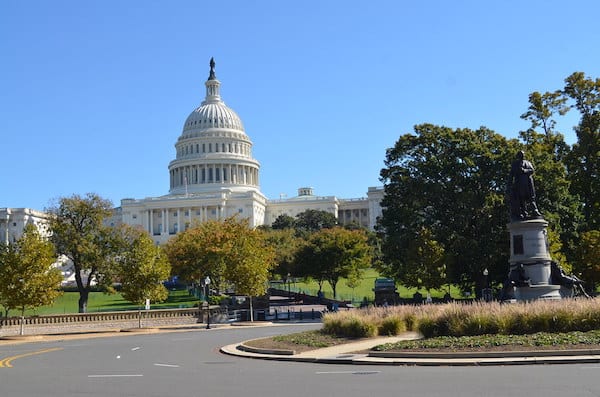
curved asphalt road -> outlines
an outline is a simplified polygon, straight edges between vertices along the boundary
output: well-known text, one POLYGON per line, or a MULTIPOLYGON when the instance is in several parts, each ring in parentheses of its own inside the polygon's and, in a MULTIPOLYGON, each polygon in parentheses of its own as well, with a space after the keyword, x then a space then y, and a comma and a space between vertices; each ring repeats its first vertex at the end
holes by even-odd
POLYGON ((600 364, 575 364, 571 365, 486 367, 421 367, 334 365, 258 360, 222 355, 218 350, 221 346, 249 339, 316 328, 320 324, 292 325, 279 327, 232 327, 182 332, 124 336, 57 342, 32 343, 0 347, 0 397, 133 396, 148 397, 207 396, 287 396, 291 397, 326 396, 360 397, 381 396, 527 396, 600 396, 600 364))

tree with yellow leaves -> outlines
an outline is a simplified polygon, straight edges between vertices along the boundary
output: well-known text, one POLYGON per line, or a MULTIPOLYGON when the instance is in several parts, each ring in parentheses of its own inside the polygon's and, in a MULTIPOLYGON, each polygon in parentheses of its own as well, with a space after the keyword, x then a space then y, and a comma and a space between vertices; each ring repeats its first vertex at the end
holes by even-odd
POLYGON ((60 271, 51 265, 57 260, 52 243, 41 237, 35 225, 27 225, 22 236, 15 243, 2 246, 0 250, 0 301, 7 310, 16 309, 21 309, 21 321, 20 334, 23 335, 23 320, 25 310, 51 304, 61 294, 60 285, 62 278, 60 271))

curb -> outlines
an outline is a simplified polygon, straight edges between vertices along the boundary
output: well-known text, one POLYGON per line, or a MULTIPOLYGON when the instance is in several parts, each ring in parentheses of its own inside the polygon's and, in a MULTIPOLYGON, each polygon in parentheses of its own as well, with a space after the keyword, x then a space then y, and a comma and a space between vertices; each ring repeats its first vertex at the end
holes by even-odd
POLYGON ((406 358, 429 359, 442 359, 483 358, 501 358, 524 357, 548 357, 583 356, 591 356, 600 355, 600 349, 577 349, 575 350, 548 350, 526 351, 499 351, 477 352, 369 352, 367 357, 388 358, 406 358))
POLYGON ((143 327, 141 328, 129 328, 121 329, 120 332, 143 333, 156 333, 161 331, 161 329, 153 327, 143 327))
POLYGON ((225 346, 220 349, 221 353, 241 357, 267 360, 305 362, 327 364, 376 365, 399 366, 476 366, 537 365, 587 363, 600 363, 600 349, 557 350, 543 351, 523 351, 483 352, 420 353, 416 352, 400 353, 372 352, 368 354, 341 353, 325 357, 318 357, 318 350, 313 351, 316 355, 310 356, 305 353, 300 356, 296 354, 291 350, 279 349, 266 349, 246 346, 245 342, 225 346))
POLYGON ((273 325, 273 323, 269 321, 242 321, 238 322, 232 322, 228 324, 231 326, 264 326, 273 325))
POLYGON ((297 351, 285 349, 269 349, 259 348, 248 346, 241 342, 236 348, 242 351, 258 354, 279 355, 284 356, 288 356, 295 355, 297 351))

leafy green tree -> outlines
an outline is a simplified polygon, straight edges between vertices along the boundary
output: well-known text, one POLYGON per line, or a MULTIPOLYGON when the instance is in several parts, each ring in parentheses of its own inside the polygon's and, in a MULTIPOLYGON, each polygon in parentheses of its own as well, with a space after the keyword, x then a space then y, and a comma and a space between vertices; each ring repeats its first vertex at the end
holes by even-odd
POLYGON ((600 230, 591 230, 582 233, 580 243, 576 252, 574 263, 574 269, 576 273, 578 273, 587 284, 587 290, 594 292, 600 280, 600 230))
POLYGON ((238 293, 250 296, 256 296, 264 293, 268 276, 274 265, 275 261, 274 251, 267 243, 264 232, 250 228, 247 219, 239 219, 234 216, 221 221, 210 221, 199 224, 177 235, 166 244, 165 250, 172 266, 172 273, 190 281, 202 280, 208 274, 218 288, 226 283, 234 285, 238 293))
POLYGON ((275 255, 275 265, 273 272, 283 279, 287 277, 287 274, 297 275, 294 261, 296 253, 303 241, 303 240, 295 236, 294 230, 289 228, 285 229, 275 229, 265 232, 267 244, 274 249, 275 255))
POLYGON ((368 242, 368 238, 365 232, 360 230, 348 230, 340 227, 318 230, 310 235, 307 244, 300 249, 296 258, 299 270, 303 275, 316 279, 321 286, 323 281, 327 281, 331 286, 334 298, 337 296, 336 287, 339 279, 344 277, 359 278, 363 271, 369 267, 372 259, 372 249, 368 242))
POLYGON ((250 229, 246 220, 237 224, 237 238, 234 242, 228 258, 225 274, 226 280, 234 285, 236 293, 249 297, 250 307, 250 320, 253 321, 253 314, 252 301, 253 297, 265 295, 270 271, 275 264, 275 251, 268 243, 264 232, 250 229))
POLYGON ((126 248, 118 257, 119 268, 118 272, 121 283, 121 292, 125 300, 141 305, 145 303, 146 298, 154 302, 163 302, 168 296, 168 291, 162 283, 170 276, 171 267, 166 256, 160 246, 155 245, 151 237, 144 231, 126 227, 123 234, 126 248))
POLYGON ((593 79, 587 77, 581 72, 575 72, 565 79, 565 86, 562 93, 579 113, 581 117, 578 125, 574 128, 577 135, 577 141, 573 146, 568 158, 568 165, 569 175, 572 181, 571 187, 573 194, 578 195, 582 201, 585 224, 584 230, 595 230, 600 229, 600 78, 593 79))
POLYGON ((50 214, 49 228, 51 232, 51 239, 59 255, 64 255, 73 262, 76 283, 80 296, 78 304, 80 313, 86 313, 89 294, 93 281, 111 292, 116 255, 118 251, 119 241, 115 229, 103 224, 112 215, 112 203, 93 193, 88 193, 83 197, 76 195, 60 198, 57 204, 47 210, 50 214))
POLYGON ((272 229, 277 230, 289 229, 293 229, 295 225, 295 219, 292 217, 286 214, 280 214, 271 225, 272 229))
POLYGON ((23 332, 23 319, 25 310, 51 304, 61 294, 60 285, 62 278, 60 271, 52 266, 56 259, 53 244, 41 237, 35 225, 27 225, 21 238, 14 243, 0 247, 0 301, 7 310, 20 309, 22 318, 20 332, 22 336, 23 332))
MULTIPOLYGON (((522 119, 530 121, 532 125, 530 129, 534 131, 541 128, 544 135, 551 138, 555 133, 556 122, 554 119, 554 114, 564 115, 568 110, 568 106, 565 105, 566 99, 560 91, 542 93, 534 92, 529 95, 529 106, 527 112, 521 115, 522 119)), ((567 149, 563 145, 562 149, 567 149)))
POLYGON ((326 228, 332 228, 338 225, 337 218, 331 213, 321 210, 308 209, 298 214, 295 221, 294 226, 299 234, 304 235, 326 228))
MULTIPOLYGON (((600 182, 598 177, 600 164, 600 79, 587 78, 583 72, 576 72, 565 78, 565 87, 561 90, 542 94, 535 92, 529 96, 530 108, 521 117, 532 122, 531 130, 535 130, 541 127, 544 135, 551 140, 557 150, 555 154, 558 159, 566 162, 570 184, 569 188, 572 195, 579 198, 581 202, 584 221, 580 226, 577 222, 575 226, 583 230, 597 229, 600 217, 600 182), (563 136, 554 132, 555 124, 554 115, 563 115, 575 108, 581 116, 578 124, 574 128, 577 135, 577 141, 571 148, 555 139, 563 136)), ((562 239, 565 240, 564 231, 561 231, 562 239)), ((572 250, 573 246, 566 249, 572 250)))
POLYGON ((429 230, 445 253, 447 271, 452 278, 452 282, 460 284, 464 290, 471 290, 473 280, 480 280, 482 264, 490 269, 491 276, 502 281, 506 278, 509 248, 505 230, 509 212, 504 200, 508 170, 515 154, 520 147, 516 140, 508 140, 483 126, 477 130, 451 128, 429 124, 416 125, 414 134, 403 134, 393 147, 387 150, 384 168, 380 175, 384 184, 385 194, 381 204, 383 213, 378 223, 378 231, 382 239, 383 264, 379 267, 383 274, 393 277, 403 271, 413 240, 421 230, 429 230))
POLYGON ((398 269, 394 278, 402 283, 409 288, 424 288, 428 290, 441 288, 446 282, 446 272, 444 248, 434 239, 430 230, 422 228, 415 237, 409 244, 406 257, 403 262, 402 268, 398 269))
POLYGON ((236 235, 235 236, 237 220, 233 218, 228 218, 223 221, 211 220, 193 225, 188 229, 179 233, 167 242, 164 248, 172 268, 172 273, 189 282, 199 282, 207 276, 211 277, 212 283, 219 290, 224 284, 224 275, 227 264, 228 256, 231 251, 236 235))

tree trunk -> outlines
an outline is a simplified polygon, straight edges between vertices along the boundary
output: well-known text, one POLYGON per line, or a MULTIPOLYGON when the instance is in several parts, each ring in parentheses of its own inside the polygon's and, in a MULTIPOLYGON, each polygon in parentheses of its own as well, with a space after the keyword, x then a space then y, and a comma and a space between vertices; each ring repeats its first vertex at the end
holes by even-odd
POLYGON ((328 280, 328 281, 332 289, 333 297, 334 300, 337 299, 337 280, 332 279, 328 280))
POLYGON ((87 311, 87 306, 89 294, 89 290, 85 289, 79 290, 80 294, 78 305, 79 313, 86 313, 87 311))
POLYGON ((75 277, 78 290, 80 295, 78 303, 78 313, 87 313, 87 305, 89 293, 89 285, 92 275, 91 273, 88 277, 88 286, 84 285, 83 280, 81 275, 82 271, 81 266, 78 265, 79 261, 73 258, 73 262, 75 271, 75 277))

